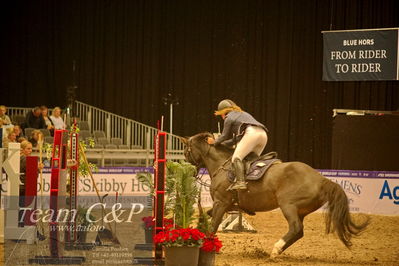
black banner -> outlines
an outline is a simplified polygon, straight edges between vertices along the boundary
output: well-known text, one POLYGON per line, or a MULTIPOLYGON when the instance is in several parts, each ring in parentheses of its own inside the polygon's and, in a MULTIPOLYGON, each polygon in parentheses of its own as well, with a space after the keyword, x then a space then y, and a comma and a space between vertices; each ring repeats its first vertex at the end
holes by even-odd
POLYGON ((323 31, 323 81, 353 81, 376 80, 398 80, 399 75, 398 62, 398 28, 393 29, 378 29, 364 30, 342 31, 323 31))

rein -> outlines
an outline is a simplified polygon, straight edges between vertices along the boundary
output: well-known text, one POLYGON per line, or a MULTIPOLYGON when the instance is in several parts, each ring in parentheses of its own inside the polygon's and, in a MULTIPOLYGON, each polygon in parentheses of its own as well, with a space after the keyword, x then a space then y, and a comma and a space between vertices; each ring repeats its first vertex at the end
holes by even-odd
MULTIPOLYGON (((192 154, 192 149, 191 140, 188 140, 187 145, 187 156, 190 162, 191 160, 197 169, 197 174, 195 177, 198 183, 206 187, 210 187, 211 186, 203 181, 202 182, 202 178, 204 174, 205 173, 200 174, 200 172, 201 164, 197 162, 192 154)), ((230 170, 224 167, 231 161, 232 156, 230 156, 214 173, 210 173, 212 177, 219 173, 222 170, 228 171, 230 170)), ((206 156, 208 155, 211 148, 210 144, 209 147, 207 151, 204 156, 206 156)))
POLYGON ((200 184, 202 186, 206 187, 210 187, 210 184, 207 183, 202 180, 202 178, 204 174, 203 172, 201 175, 199 173, 201 172, 197 170, 198 174, 195 176, 196 182, 200 184))
POLYGON ((222 170, 229 171, 229 169, 224 167, 227 165, 225 164, 229 164, 227 163, 231 162, 231 160, 232 156, 230 156, 216 171, 211 175, 214 176, 220 172, 222 170))
MULTIPOLYGON (((197 170, 197 175, 195 176, 196 182, 203 186, 208 187, 210 187, 210 185, 203 181, 202 180, 204 173, 200 174, 201 165, 202 164, 197 162, 192 154, 192 148, 191 141, 190 139, 187 143, 187 156, 190 162, 191 161, 192 161, 197 170)), ((208 155, 209 152, 211 147, 209 145, 209 148, 206 153, 205 156, 208 155)))

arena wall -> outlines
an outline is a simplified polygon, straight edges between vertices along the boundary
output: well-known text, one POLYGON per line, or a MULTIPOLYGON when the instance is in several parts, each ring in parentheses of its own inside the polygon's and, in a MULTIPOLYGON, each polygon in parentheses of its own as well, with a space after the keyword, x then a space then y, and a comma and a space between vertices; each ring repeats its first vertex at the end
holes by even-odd
MULTIPOLYGON (((349 200, 351 212, 386 215, 399 215, 399 172, 383 171, 364 171, 342 170, 319 170, 324 176, 337 183, 343 188, 347 195, 349 200)), ((136 174, 144 171, 153 172, 153 168, 137 167, 122 167, 118 168, 100 168, 98 172, 93 175, 101 195, 109 194, 111 197, 117 193, 123 198, 127 196, 134 197, 134 201, 138 203, 144 203, 148 201, 149 190, 147 186, 139 182, 136 178, 136 174)), ((95 191, 90 178, 81 177, 79 184, 79 196, 95 196, 95 191)), ((208 187, 202 187, 202 198, 203 206, 208 207, 212 207, 212 200, 210 196, 208 187)), ((45 169, 44 178, 44 195, 48 194, 49 189, 50 169, 45 169)), ((209 176, 203 169, 204 173, 202 177, 203 182, 210 184, 209 176)), ((40 191, 40 184, 38 184, 38 191, 40 191)))

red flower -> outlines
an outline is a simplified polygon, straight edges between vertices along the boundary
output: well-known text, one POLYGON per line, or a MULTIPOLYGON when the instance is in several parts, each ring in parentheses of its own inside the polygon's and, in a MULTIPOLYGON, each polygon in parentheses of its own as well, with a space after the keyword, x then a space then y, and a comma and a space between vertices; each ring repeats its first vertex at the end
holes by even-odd
POLYGON ((154 242, 161 245, 168 246, 201 246, 205 237, 205 235, 197 229, 187 228, 177 228, 179 229, 166 230, 160 232, 154 236, 154 242))
POLYGON ((174 224, 174 223, 173 219, 170 219, 164 218, 164 222, 163 220, 165 230, 168 230, 172 228, 174 224))
POLYGON ((206 252, 211 252, 216 251, 214 252, 219 252, 222 246, 222 242, 218 239, 218 237, 212 234, 208 237, 205 238, 202 246, 201 249, 202 250, 206 252))
MULTIPOLYGON (((144 227, 147 229, 151 229, 155 227, 155 217, 153 216, 146 216, 148 217, 143 217, 142 220, 144 223, 144 227)), ((165 218, 163 220, 164 228, 167 230, 173 227, 174 222, 173 219, 169 219, 165 218)))
POLYGON ((143 217, 142 220, 144 223, 145 228, 150 229, 148 228, 153 228, 155 225, 155 220, 153 216, 146 216, 148 217, 143 217))

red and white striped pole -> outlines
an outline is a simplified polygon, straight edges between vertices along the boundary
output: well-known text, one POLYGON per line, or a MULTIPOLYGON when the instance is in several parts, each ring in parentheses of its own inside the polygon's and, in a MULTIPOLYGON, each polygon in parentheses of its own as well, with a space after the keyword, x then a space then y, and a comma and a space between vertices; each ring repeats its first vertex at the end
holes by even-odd
MULTIPOLYGON (((155 171, 154 176, 155 192, 154 207, 155 227, 154 234, 158 233, 164 229, 163 219, 164 217, 164 201, 165 193, 166 171, 166 143, 167 145, 166 136, 166 132, 162 132, 159 126, 159 121, 158 124, 158 131, 155 140, 154 155, 154 159, 155 171)), ((162 260, 162 247, 154 243, 155 260, 162 260)))

